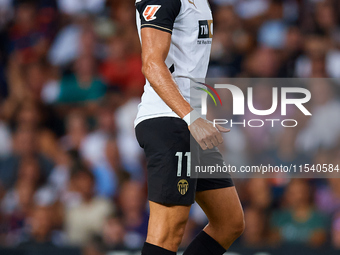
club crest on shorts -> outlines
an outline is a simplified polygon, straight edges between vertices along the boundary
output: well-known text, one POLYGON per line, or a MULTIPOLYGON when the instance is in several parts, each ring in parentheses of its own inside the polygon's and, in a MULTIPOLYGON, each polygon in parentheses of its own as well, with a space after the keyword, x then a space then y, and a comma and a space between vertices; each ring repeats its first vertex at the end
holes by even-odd
POLYGON ((179 181, 177 185, 178 191, 179 191, 181 195, 185 195, 187 193, 189 186, 189 185, 188 181, 184 179, 183 179, 179 181))
POLYGON ((143 13, 143 16, 146 21, 151 21, 156 19, 157 17, 155 15, 157 11, 161 8, 161 5, 148 5, 145 9, 143 13))

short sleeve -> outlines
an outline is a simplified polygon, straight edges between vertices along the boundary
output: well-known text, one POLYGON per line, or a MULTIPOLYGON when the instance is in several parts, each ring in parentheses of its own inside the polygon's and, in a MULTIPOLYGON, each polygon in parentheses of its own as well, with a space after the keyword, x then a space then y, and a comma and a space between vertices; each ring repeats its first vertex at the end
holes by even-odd
POLYGON ((141 21, 141 28, 148 27, 154 28, 163 31, 167 32, 172 33, 173 28, 175 20, 179 13, 181 8, 181 0, 136 0, 136 8, 139 14, 141 21))

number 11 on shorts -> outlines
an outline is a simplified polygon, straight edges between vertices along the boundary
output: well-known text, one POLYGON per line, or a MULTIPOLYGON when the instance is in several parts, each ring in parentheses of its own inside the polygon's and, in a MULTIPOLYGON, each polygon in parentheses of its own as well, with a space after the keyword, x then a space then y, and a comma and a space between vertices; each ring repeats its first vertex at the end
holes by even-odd
MULTIPOLYGON (((177 152, 175 156, 179 157, 178 158, 178 163, 177 176, 180 177, 181 177, 182 174, 183 152, 177 152)), ((191 152, 187 152, 186 151, 185 156, 187 159, 187 177, 190 177, 191 173, 191 152)))

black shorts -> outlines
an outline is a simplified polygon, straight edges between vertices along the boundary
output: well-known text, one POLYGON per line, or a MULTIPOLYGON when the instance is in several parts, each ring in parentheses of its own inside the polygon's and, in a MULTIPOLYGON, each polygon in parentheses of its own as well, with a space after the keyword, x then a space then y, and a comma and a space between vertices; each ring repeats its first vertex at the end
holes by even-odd
MULTIPOLYGON (((193 153, 193 148, 190 148, 190 133, 186 124, 182 119, 170 117, 160 117, 157 118, 145 120, 138 124, 136 128, 136 136, 140 145, 145 151, 147 162, 148 199, 154 202, 167 205, 189 205, 194 203, 196 192, 224 188, 234 186, 233 182, 231 178, 216 179, 202 179, 190 177, 190 171, 188 168, 188 160, 191 154, 187 152, 193 153)), ((201 165, 204 165, 204 161, 211 162, 211 158, 217 164, 223 165, 224 161, 220 153, 217 148, 205 150, 203 150, 197 146, 197 151, 190 157, 199 159, 201 165)))

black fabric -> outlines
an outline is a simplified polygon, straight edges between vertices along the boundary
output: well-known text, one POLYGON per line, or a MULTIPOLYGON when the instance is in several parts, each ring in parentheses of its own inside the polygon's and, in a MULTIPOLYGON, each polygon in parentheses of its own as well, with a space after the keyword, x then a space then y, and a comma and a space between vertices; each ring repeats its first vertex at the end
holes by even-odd
MULTIPOLYGON (((138 124, 136 128, 136 136, 140 145, 144 150, 147 162, 148 199, 154 202, 167 205, 189 205, 194 203, 196 192, 230 187, 234 185, 231 178, 215 179, 199 179, 187 176, 187 170, 188 157, 186 157, 186 152, 191 152, 191 161, 195 162, 197 157, 201 163, 210 162, 213 160, 214 164, 224 165, 224 160, 217 148, 203 151, 197 147, 193 148, 190 143, 190 132, 186 123, 181 118, 167 117, 159 117, 145 120, 138 124), (181 159, 182 169, 178 177, 178 166, 179 160, 178 153, 181 153, 182 161, 181 159)), ((195 166, 191 164, 192 169, 195 166)))
POLYGON ((196 192, 198 192, 210 190, 220 189, 234 186, 233 180, 230 178, 208 178, 204 179, 198 179, 197 183, 196 192))
POLYGON ((226 251, 221 245, 206 233, 203 230, 201 233, 196 236, 196 237, 190 244, 184 252, 183 255, 221 255, 225 253, 226 251))
POLYGON ((169 71, 172 73, 170 74, 174 73, 175 69, 174 63, 169 69, 169 71))
POLYGON ((190 152, 190 134, 187 125, 181 118, 162 117, 145 120, 138 124, 136 128, 136 136, 140 145, 144 150, 146 156, 147 164, 148 199, 157 203, 169 205, 188 205, 193 204, 195 200, 195 196, 197 180, 187 176, 186 172, 187 166, 187 158, 184 156, 186 152, 190 152), (175 155, 182 152, 182 171, 181 176, 177 176, 179 157, 175 155), (186 182, 187 190, 181 194, 178 188, 179 185, 186 182))
POLYGON ((154 28, 163 31, 167 32, 172 33, 172 31, 175 20, 179 13, 181 8, 181 0, 142 0, 136 3, 136 8, 139 13, 141 21, 141 28, 148 27, 154 28))
POLYGON ((176 255, 176 252, 174 252, 170 251, 158 246, 145 242, 142 251, 141 255, 176 255))

